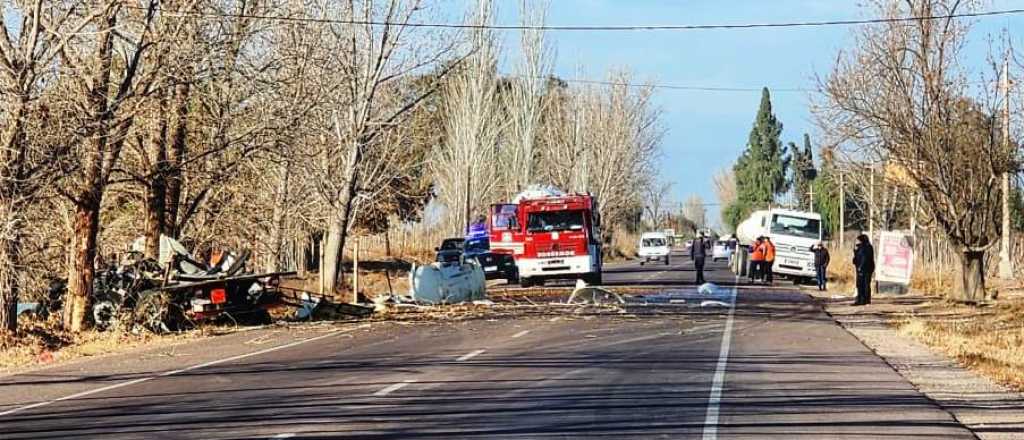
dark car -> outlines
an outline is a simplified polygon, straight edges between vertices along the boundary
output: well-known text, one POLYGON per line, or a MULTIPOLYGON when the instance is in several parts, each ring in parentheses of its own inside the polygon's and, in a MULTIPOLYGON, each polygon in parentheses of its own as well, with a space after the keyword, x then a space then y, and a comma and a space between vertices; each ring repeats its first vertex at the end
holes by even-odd
POLYGON ((441 246, 436 249, 436 261, 443 263, 457 262, 462 257, 476 259, 484 271, 486 279, 505 279, 510 283, 518 282, 518 270, 512 255, 499 253, 494 253, 490 251, 488 238, 473 238, 468 240, 461 238, 451 238, 443 240, 441 246))
POLYGON ((463 252, 464 238, 450 238, 442 241, 442 244, 437 248, 435 248, 436 254, 436 261, 440 263, 447 263, 458 262, 463 252))

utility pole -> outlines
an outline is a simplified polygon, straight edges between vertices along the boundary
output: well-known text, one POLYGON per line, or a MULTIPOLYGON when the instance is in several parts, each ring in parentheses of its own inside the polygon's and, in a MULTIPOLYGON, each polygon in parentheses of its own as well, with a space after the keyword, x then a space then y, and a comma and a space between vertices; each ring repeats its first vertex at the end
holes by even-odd
POLYGON ((840 248, 844 248, 845 240, 845 181, 844 174, 840 171, 839 176, 840 181, 839 184, 840 197, 839 210, 839 240, 840 248))
POLYGON ((464 204, 464 227, 463 234, 468 233, 471 220, 471 201, 472 165, 467 163, 466 174, 467 172, 466 181, 466 194, 464 204))
MULTIPOLYGON (((999 276, 1004 279, 1013 279, 1013 264, 1010 252, 1011 238, 1009 204, 1010 180, 1009 172, 1004 172, 1002 178, 1002 233, 1000 251, 999 276)), ((1010 151, 1009 132, 1010 119, 1009 104, 1009 60, 1007 55, 1004 59, 1004 63, 1001 81, 1003 104, 1003 120, 1002 129, 1003 145, 1006 152, 1010 151)))

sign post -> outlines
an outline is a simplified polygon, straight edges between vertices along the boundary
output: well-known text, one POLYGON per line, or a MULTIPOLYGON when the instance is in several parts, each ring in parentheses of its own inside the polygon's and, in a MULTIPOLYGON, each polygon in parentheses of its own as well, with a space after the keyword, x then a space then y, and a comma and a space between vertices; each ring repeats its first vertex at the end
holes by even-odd
POLYGON ((909 286, 911 279, 914 259, 913 244, 913 237, 903 232, 893 231, 882 231, 879 237, 876 270, 876 280, 880 282, 887 282, 909 286))

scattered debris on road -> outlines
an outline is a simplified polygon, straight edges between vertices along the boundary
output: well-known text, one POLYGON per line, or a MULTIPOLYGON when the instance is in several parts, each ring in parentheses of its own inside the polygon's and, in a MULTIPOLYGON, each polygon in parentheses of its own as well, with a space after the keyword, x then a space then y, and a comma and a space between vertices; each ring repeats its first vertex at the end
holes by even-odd
POLYGON ((606 304, 625 304, 626 302, 623 297, 614 292, 601 287, 589 286, 583 281, 578 280, 576 287, 567 300, 567 304, 593 304, 597 305, 606 304))

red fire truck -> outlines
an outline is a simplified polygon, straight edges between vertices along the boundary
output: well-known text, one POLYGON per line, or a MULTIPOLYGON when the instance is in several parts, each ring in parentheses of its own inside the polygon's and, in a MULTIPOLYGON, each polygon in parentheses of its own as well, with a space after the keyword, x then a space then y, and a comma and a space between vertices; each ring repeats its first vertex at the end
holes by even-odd
POLYGON ((491 252, 513 253, 517 265, 520 284, 524 287, 540 284, 549 279, 582 279, 589 284, 601 284, 602 254, 599 213, 596 199, 590 194, 558 194, 523 198, 514 204, 497 204, 492 206, 489 225, 491 252))

